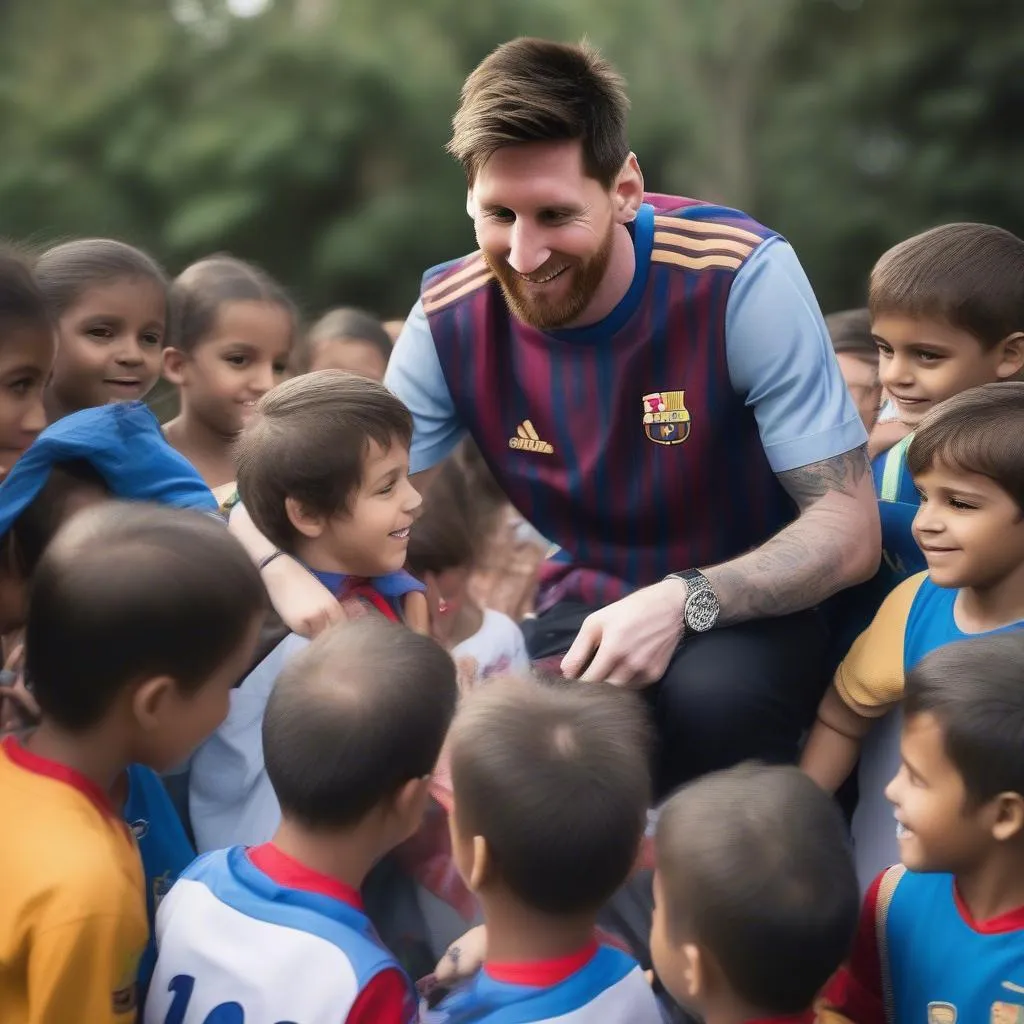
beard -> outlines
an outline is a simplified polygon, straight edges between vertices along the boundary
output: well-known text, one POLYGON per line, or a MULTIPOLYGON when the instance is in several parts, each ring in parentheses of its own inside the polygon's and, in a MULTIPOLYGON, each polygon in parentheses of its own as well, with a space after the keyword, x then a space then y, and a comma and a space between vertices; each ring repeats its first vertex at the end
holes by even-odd
POLYGON ((493 257, 485 252, 484 257, 499 283, 508 306, 517 319, 541 331, 553 330, 564 327, 579 318, 593 298, 603 279, 609 265, 614 237, 614 224, 610 224, 608 230, 597 251, 590 257, 582 259, 555 254, 529 276, 534 279, 540 279, 564 266, 559 277, 571 276, 567 291, 557 298, 535 293, 530 284, 503 259, 493 257))

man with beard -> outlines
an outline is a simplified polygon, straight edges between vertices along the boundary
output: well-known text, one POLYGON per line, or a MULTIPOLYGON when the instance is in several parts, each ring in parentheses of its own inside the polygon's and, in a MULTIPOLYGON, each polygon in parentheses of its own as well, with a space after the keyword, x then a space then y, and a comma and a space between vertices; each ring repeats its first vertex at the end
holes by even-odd
POLYGON ((749 757, 791 762, 825 685, 824 631, 813 608, 839 590, 872 576, 879 562, 879 529, 862 424, 848 395, 812 290, 791 248, 780 236, 740 212, 690 199, 645 193, 642 173, 625 134, 628 99, 616 70, 590 48, 521 38, 499 47, 466 79, 448 150, 463 164, 479 252, 431 270, 395 348, 385 381, 415 416, 411 468, 421 488, 466 431, 472 436, 498 481, 522 514, 570 557, 548 588, 529 637, 533 657, 561 655, 564 675, 646 690, 661 734, 660 789, 749 757))

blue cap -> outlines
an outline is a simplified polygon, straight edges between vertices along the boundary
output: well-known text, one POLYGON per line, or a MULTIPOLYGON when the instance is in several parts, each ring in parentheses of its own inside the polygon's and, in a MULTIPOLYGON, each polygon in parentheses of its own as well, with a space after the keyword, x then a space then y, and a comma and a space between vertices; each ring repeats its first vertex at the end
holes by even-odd
POLYGON ((76 460, 85 460, 100 474, 115 497, 217 513, 217 500, 194 467, 167 442, 156 418, 143 402, 116 403, 87 409, 68 415, 45 429, 16 463, 0 487, 0 536, 7 533, 44 487, 53 465, 76 460))

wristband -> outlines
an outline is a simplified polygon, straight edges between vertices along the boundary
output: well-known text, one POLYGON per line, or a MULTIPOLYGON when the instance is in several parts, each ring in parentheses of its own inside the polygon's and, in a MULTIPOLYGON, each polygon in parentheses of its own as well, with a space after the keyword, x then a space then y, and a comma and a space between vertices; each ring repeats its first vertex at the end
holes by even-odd
POLYGON ((277 549, 261 560, 258 564, 258 571, 261 572, 272 562, 279 557, 285 554, 282 550, 277 549))

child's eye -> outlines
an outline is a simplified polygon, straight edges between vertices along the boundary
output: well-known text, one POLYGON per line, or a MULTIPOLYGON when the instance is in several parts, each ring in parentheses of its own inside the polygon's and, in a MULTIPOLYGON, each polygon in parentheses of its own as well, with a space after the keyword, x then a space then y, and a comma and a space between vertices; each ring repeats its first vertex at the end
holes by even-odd
POLYGON ((11 382, 8 386, 9 390, 19 397, 23 397, 29 393, 33 388, 35 381, 31 378, 24 378, 11 382))
POLYGON ((142 340, 144 344, 151 347, 155 347, 160 345, 162 340, 161 335, 154 333, 148 333, 143 335, 142 340))
POLYGON ((233 354, 225 357, 225 361, 236 367, 245 367, 248 363, 248 357, 243 354, 233 354))
POLYGON ((887 358, 892 357, 893 351, 889 345, 881 343, 877 343, 876 347, 880 355, 887 358))
POLYGON ((923 362, 933 362, 938 361, 944 358, 942 354, 923 350, 918 352, 918 358, 923 362))
POLYGON ((976 510, 977 506, 956 498, 950 497, 949 502, 950 506, 958 510, 976 510))
POLYGON ((114 337, 114 333, 109 327, 103 326, 95 326, 87 329, 86 334, 91 337, 108 340, 114 337))
POLYGON ((275 363, 273 367, 273 372, 277 375, 282 375, 286 372, 287 368, 287 364, 283 363, 275 363))
POLYGON ((386 485, 380 489, 379 494, 383 495, 387 495, 394 491, 395 484, 391 483, 386 485))

